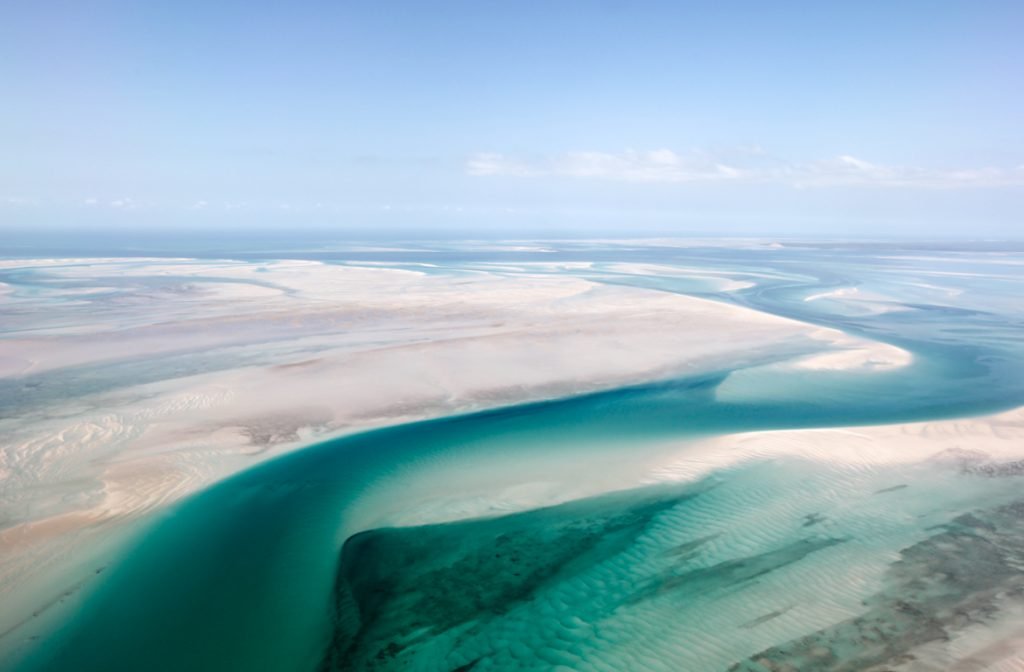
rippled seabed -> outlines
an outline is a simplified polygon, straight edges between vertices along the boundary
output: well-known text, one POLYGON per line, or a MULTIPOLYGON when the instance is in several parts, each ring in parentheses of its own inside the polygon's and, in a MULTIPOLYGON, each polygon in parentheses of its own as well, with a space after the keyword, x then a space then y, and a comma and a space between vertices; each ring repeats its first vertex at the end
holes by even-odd
POLYGON ((362 531, 349 527, 348 514, 375 484, 411 462, 511 455, 527 464, 541 454, 580 464, 581 479, 626 454, 646 455, 664 444, 742 431, 887 423, 981 414, 1023 404, 1024 255, 1019 252, 837 248, 667 250, 576 246, 536 255, 457 250, 426 258, 448 272, 501 262, 514 272, 572 272, 594 279, 708 296, 890 342, 916 355, 908 368, 871 372, 746 369, 386 429, 327 442, 260 466, 193 497, 152 528, 87 598, 81 610, 23 669, 134 670, 546 670, 838 670, 885 669, 910 662, 918 648, 985 626, 1018 607, 1024 562, 1023 495, 1020 463, 979 466, 968 457, 884 466, 792 458, 742 462, 691 482, 652 486, 495 518, 418 527, 362 531), (724 294, 708 279, 623 268, 620 261, 699 269, 752 286, 724 294), (876 300, 852 302, 826 292, 853 287, 876 300), (527 266, 531 261, 596 261, 590 267, 527 266))

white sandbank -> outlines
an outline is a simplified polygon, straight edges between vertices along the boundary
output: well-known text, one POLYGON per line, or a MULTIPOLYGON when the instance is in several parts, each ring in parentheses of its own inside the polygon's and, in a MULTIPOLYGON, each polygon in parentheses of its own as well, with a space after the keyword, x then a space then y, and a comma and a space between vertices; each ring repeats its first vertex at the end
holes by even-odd
MULTIPOLYGON (((0 601, 11 604, 30 587, 43 582, 90 540, 109 539, 126 525, 212 483, 273 456, 323 438, 370 427, 737 366, 779 356, 874 345, 802 323, 720 303, 644 289, 603 285, 564 275, 474 273, 453 275, 303 261, 255 263, 154 259, 74 260, 3 261, 4 268, 30 268, 56 282, 0 295, 4 333, 0 334, 0 378, 17 381, 44 374, 59 382, 85 367, 127 366, 123 380, 112 388, 61 394, 61 384, 51 385, 55 396, 0 420, 0 601), (177 363, 201 355, 217 363, 210 370, 181 372, 177 363), (133 380, 139 371, 160 373, 143 384, 133 380)), ((9 608, 0 618, 0 633, 22 617, 9 608)), ((521 485, 515 502, 528 504, 532 485, 521 485)))
POLYGON ((883 467, 943 461, 958 467, 980 468, 1024 458, 1024 406, 994 415, 913 423, 858 427, 765 431, 725 435, 687 445, 678 451, 678 459, 670 460, 652 472, 652 481, 673 480, 696 480, 720 469, 736 465, 744 461, 792 457, 857 467, 883 467))

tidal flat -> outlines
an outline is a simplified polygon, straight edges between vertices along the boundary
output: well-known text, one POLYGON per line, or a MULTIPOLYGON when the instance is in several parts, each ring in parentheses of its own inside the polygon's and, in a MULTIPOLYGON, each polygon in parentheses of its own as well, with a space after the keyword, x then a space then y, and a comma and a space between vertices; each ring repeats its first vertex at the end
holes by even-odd
POLYGON ((290 259, 133 258, 5 260, 1 271, 3 483, 0 667, 15 670, 343 670, 697 670, 1022 669, 1018 633, 1021 532, 1017 520, 1024 455, 1023 251, 765 243, 687 245, 567 241, 538 248, 448 244, 397 252, 319 252, 290 259))

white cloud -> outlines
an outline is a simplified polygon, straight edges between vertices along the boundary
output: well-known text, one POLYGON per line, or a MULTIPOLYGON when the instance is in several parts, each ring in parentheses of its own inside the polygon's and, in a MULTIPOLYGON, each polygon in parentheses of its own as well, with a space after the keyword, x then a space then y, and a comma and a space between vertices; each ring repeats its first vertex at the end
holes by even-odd
POLYGON ((532 161, 514 158, 496 153, 483 153, 475 155, 468 160, 466 170, 472 176, 514 176, 521 177, 560 176, 646 182, 682 182, 714 179, 723 180, 742 178, 745 173, 737 167, 728 165, 709 155, 698 153, 681 155, 667 148, 641 152, 630 150, 618 154, 590 151, 578 151, 532 161))
POLYGON ((539 174, 534 172, 526 164, 517 162, 501 154, 495 153, 479 153, 469 158, 467 162, 466 169, 470 175, 480 176, 501 175, 528 176, 539 174))
POLYGON ((594 152, 572 152, 557 161, 555 165, 562 174, 578 177, 591 177, 642 182, 685 182, 709 180, 730 180, 742 178, 745 174, 740 168, 723 163, 709 155, 698 153, 681 155, 667 149, 658 149, 653 151, 639 152, 631 150, 617 154, 594 152))
POLYGON ((0 199, 0 203, 12 206, 34 206, 39 204, 38 199, 28 197, 16 196, 2 196, 0 199))
POLYGON ((466 172, 472 176, 561 177, 636 182, 688 183, 697 182, 734 182, 783 184, 800 188, 846 186, 905 187, 943 189, 950 188, 1024 186, 1024 167, 941 170, 876 164, 848 154, 804 164, 771 159, 760 147, 732 152, 728 160, 712 152, 694 151, 681 154, 669 149, 642 151, 628 150, 617 153, 577 151, 530 160, 494 153, 481 153, 470 157, 466 164, 466 172))

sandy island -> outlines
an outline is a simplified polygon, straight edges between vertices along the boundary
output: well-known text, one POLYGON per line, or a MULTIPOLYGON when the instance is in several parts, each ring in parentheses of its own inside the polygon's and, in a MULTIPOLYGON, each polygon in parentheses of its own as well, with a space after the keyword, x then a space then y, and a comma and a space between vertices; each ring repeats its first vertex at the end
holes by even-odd
POLYGON ((794 357, 798 366, 835 369, 905 364, 907 353, 829 330, 721 303, 644 289, 603 285, 570 276, 473 272, 446 274, 302 261, 259 263, 139 259, 4 261, 4 269, 31 269, 31 285, 8 284, 0 298, 5 331, 0 342, 0 376, 9 401, 0 416, 0 600, 7 605, 0 619, 0 634, 15 631, 52 575, 62 574, 91 542, 114 538, 131 523, 241 469, 319 439, 376 426, 794 357))

